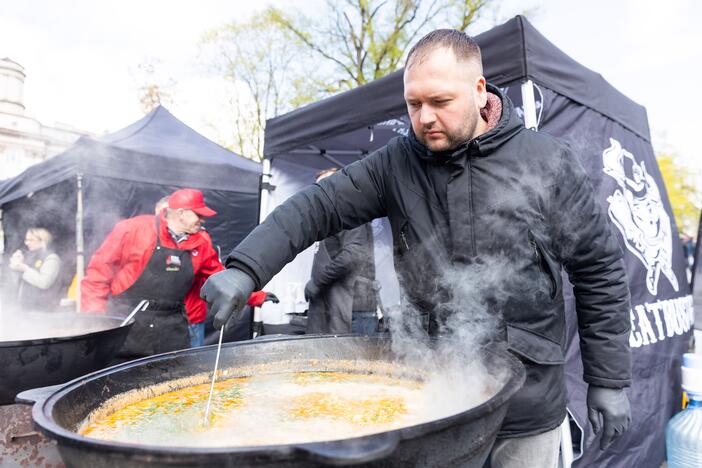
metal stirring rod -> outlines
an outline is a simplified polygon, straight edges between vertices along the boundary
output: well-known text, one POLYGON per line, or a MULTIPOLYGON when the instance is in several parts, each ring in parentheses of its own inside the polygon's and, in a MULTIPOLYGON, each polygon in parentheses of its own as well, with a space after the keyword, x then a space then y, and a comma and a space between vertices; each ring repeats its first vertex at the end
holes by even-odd
POLYGON ((204 420, 204 425, 207 426, 209 422, 209 414, 210 408, 216 377, 220 355, 223 335, 224 325, 223 325, 220 330, 219 340, 217 350, 214 370, 213 372, 211 386, 207 403, 206 408, 204 420))
POLYGON ((127 324, 131 318, 135 316, 137 312, 143 311, 147 309, 149 305, 149 301, 147 300, 141 300, 128 316, 124 319, 120 325, 121 326, 123 326, 127 324))

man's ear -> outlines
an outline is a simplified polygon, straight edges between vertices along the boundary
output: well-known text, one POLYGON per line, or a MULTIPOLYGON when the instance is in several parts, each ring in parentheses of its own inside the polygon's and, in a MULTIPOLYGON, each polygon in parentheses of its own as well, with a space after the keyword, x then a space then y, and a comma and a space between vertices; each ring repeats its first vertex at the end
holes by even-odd
POLYGON ((477 102, 479 108, 485 107, 487 103, 487 98, 486 79, 481 75, 476 78, 475 83, 476 102, 477 102))

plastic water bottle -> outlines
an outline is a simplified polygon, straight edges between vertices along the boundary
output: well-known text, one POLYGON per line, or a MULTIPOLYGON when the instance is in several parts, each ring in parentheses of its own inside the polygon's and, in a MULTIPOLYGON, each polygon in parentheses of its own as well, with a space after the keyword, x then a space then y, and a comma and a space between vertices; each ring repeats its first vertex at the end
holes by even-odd
POLYGON ((668 423, 666 433, 666 447, 668 464, 668 468, 697 468, 702 467, 702 355, 688 353, 683 355, 682 368, 682 388, 688 393, 689 403, 686 409, 674 416, 668 423))

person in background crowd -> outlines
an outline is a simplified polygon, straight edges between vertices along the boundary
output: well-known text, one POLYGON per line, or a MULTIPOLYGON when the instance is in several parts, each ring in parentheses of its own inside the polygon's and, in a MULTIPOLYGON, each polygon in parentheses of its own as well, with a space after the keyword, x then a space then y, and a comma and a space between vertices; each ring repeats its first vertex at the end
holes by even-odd
MULTIPOLYGON (((158 200, 154 206, 154 213, 156 216, 160 215, 161 211, 168 207, 168 201, 170 194, 165 196, 158 200)), ((74 275, 68 289, 67 298, 72 300, 76 300, 77 292, 77 276, 74 275)), ((191 341, 192 347, 202 346, 198 344, 197 337, 191 334, 191 341)), ((191 331, 197 328, 195 327, 191 327, 191 331)))
POLYGON ((555 468, 559 462, 560 426, 567 415, 564 364, 565 309, 560 270, 566 270, 573 287, 589 419, 603 450, 628 429, 631 413, 626 388, 632 381, 630 337, 630 297, 622 250, 576 153, 547 134, 526 129, 510 99, 498 88, 485 82, 479 46, 465 32, 443 29, 429 33, 410 49, 404 70, 404 96, 412 128, 407 136, 395 137, 385 146, 314 185, 305 188, 281 204, 234 249, 226 261, 227 269, 209 278, 200 293, 212 306, 216 324, 227 323, 243 306, 251 291, 262 285, 313 242, 386 216, 392 228, 395 266, 407 306, 402 312, 405 318, 422 323, 427 333, 443 340, 452 335, 456 318, 479 319, 483 312, 496 321, 494 332, 524 364, 527 379, 512 399, 490 455, 491 468, 555 468), (479 313, 452 304, 468 302, 489 305, 479 313), (475 280, 474 287, 452 286, 463 274, 475 280))
POLYGON ((24 309, 52 312, 59 307, 61 296, 61 286, 58 280, 61 264, 60 257, 51 249, 52 237, 47 229, 34 227, 27 230, 24 243, 27 248, 26 254, 19 250, 15 251, 10 259, 9 268, 19 274, 16 305, 24 309))
POLYGON ((379 295, 380 285, 375 279, 375 264, 373 230, 370 222, 356 229, 361 230, 362 237, 361 242, 362 250, 356 270, 356 280, 354 286, 351 332, 355 334, 369 335, 377 333, 379 321, 377 313, 379 302, 379 295))
MULTIPOLYGON (((354 229, 340 232, 329 237, 318 243, 312 266, 311 278, 304 288, 305 299, 309 301, 307 328, 307 334, 337 334, 352 333, 352 313, 354 302, 354 291, 363 255, 367 254, 368 230, 366 225, 354 229)), ((329 168, 317 174, 316 181, 320 181, 336 172, 338 168, 329 168)))
POLYGON ((695 247, 696 243, 694 238, 688 234, 682 233, 680 237, 683 249, 685 259, 688 267, 692 268, 694 263, 695 247))
POLYGON ((687 266, 686 270, 688 282, 691 283, 694 276, 693 274, 694 268, 696 243, 693 237, 685 233, 681 233, 679 237, 681 242, 682 247, 686 265, 687 266))
MULTIPOLYGON (((135 315, 135 322, 120 353, 121 358, 136 358, 194 346, 201 346, 204 341, 204 322, 207 310, 206 303, 199 298, 199 290, 209 276, 224 269, 212 245, 209 234, 201 228, 206 219, 216 215, 215 211, 206 206, 202 192, 192 189, 181 189, 169 196, 167 209, 162 209, 158 215, 141 215, 119 222, 93 255, 81 284, 81 307, 83 311, 108 313, 125 316, 143 299, 149 300, 149 308, 135 315)), ((248 304, 260 306, 267 297, 264 291, 251 293, 248 304)))
MULTIPOLYGON (((197 323, 191 323, 188 328, 190 341, 190 346, 193 348, 203 346, 205 337, 205 321, 197 323)), ((154 212, 156 216, 160 216, 161 212, 167 209, 170 195, 166 195, 157 201, 154 207, 154 212)))

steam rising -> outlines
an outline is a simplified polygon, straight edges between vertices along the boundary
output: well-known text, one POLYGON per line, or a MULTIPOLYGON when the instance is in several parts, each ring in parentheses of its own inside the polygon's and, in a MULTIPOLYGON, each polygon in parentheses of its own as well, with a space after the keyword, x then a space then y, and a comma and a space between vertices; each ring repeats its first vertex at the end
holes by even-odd
POLYGON ((493 258, 487 261, 466 266, 445 266, 440 282, 447 294, 436 293, 435 312, 438 328, 438 339, 431 339, 427 331, 428 317, 410 305, 389 311, 393 352, 403 360, 420 369, 427 378, 425 387, 430 410, 436 415, 450 415, 482 403, 504 384, 508 376, 505 369, 497 367, 494 362, 490 362, 485 348, 489 345, 495 350, 506 349, 501 310, 505 297, 505 280, 513 271, 514 265, 505 258, 493 258))
MULTIPOLYGON (((419 248, 430 252, 440 266, 411 274, 421 279, 423 291, 434 292, 427 299, 434 309, 430 312, 436 319, 437 339, 433 340, 428 337, 426 310, 421 311, 409 303, 388 311, 394 353, 414 366, 418 366, 430 377, 426 388, 436 390, 435 395, 442 395, 433 403, 438 412, 444 412, 436 406, 462 406, 454 402, 464 402, 483 388, 503 384, 508 376, 505 369, 496 369, 485 350, 489 344, 492 349, 507 350, 504 312, 518 307, 528 314, 530 309, 548 303, 554 287, 547 273, 534 275, 534 262, 542 261, 529 237, 534 234, 552 236, 552 244, 559 252, 552 252, 556 265, 560 259, 567 259, 578 249, 582 249, 583 224, 590 223, 594 216, 607 224, 607 218, 597 204, 582 203, 582 195, 590 190, 589 184, 601 184, 601 177, 587 183, 564 186, 563 182, 581 178, 583 174, 566 159, 545 158, 514 169, 513 179, 501 197, 495 200, 492 215, 481 217, 481 228, 490 230, 477 235, 508 240, 502 243, 495 241, 492 249, 487 249, 462 264, 450 262, 446 253, 440 251, 441 241, 427 239, 419 248), (554 200, 555 190, 561 190, 557 199, 566 200, 565 205, 579 212, 563 212, 563 207, 542 206, 554 200), (539 207, 545 219, 534 219, 523 211, 524 206, 539 207), (446 398, 446 391, 453 392, 452 397, 446 398)), ((576 158, 577 151, 584 151, 587 147, 571 143, 572 152, 567 157, 576 158)), ((587 248, 602 247, 588 244, 587 248)))
MULTIPOLYGON (((212 164, 194 164, 188 160, 179 165, 178 160, 154 154, 140 154, 92 140, 80 140, 66 152, 29 170, 36 171, 47 166, 54 168, 55 174, 50 175, 57 181, 2 206, 2 226, 4 230, 4 249, 0 271, 0 310, 22 315, 24 311, 16 302, 19 275, 8 268, 9 257, 18 249, 26 252, 23 240, 27 229, 31 227, 45 227, 54 237, 52 248, 58 255, 62 262, 58 280, 62 285, 63 298, 76 272, 76 239, 77 175, 83 173, 83 231, 86 269, 93 254, 120 220, 143 214, 154 214, 154 204, 162 197, 184 187, 194 187, 204 190, 208 205, 222 206, 230 202, 230 193, 213 185, 210 190, 208 182, 217 172, 212 164), (124 178, 112 178, 120 171, 124 178), (155 174, 154 167, 160 168, 155 174)), ((221 245, 226 252, 250 227, 240 220, 217 216, 205 226, 217 242, 226 240, 227 245, 221 245)), ((186 138, 184 145, 193 146, 186 138)), ((258 176, 252 176, 258 185, 258 176)), ((54 313, 54 309, 41 311, 54 313)), ((257 198, 252 193, 252 202, 257 198)))

